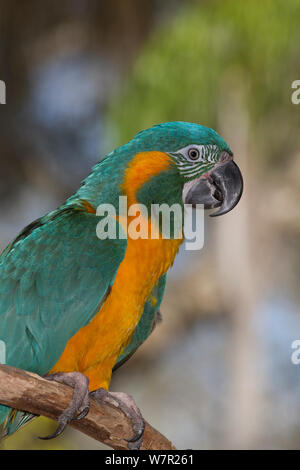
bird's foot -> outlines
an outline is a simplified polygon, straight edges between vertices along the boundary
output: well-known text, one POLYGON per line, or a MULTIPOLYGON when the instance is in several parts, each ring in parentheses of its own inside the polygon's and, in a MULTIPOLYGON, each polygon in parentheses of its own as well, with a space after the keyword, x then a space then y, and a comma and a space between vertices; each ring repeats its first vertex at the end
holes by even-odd
POLYGON ((134 434, 131 439, 125 439, 128 443, 128 448, 131 450, 139 450, 143 440, 144 431, 145 427, 145 423, 142 415, 140 411, 135 402, 131 396, 125 393, 121 392, 110 392, 102 388, 101 388, 90 393, 90 396, 100 403, 107 403, 115 407, 120 409, 131 421, 134 434))
POLYGON ((44 376, 45 379, 54 381, 68 385, 74 389, 72 401, 71 401, 69 406, 62 412, 58 419, 58 427, 54 433, 45 437, 40 437, 40 439, 47 440, 54 438, 60 435, 72 420, 79 420, 85 417, 89 411, 90 406, 89 391, 89 379, 83 374, 79 372, 71 372, 69 373, 57 373, 44 376))

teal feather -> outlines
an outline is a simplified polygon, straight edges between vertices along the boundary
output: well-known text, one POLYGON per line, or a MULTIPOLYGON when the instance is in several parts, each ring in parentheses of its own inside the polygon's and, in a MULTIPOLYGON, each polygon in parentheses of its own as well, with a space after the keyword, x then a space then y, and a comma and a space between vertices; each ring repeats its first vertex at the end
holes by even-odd
MULTIPOLYGON (((22 237, 18 237, 0 257, 0 283, 1 287, 0 300, 0 338, 6 344, 6 363, 10 365, 44 375, 55 365, 62 353, 68 340, 82 327, 88 323, 101 306, 101 302, 113 282, 119 266, 125 254, 127 240, 99 240, 96 235, 96 226, 99 219, 95 215, 84 212, 75 207, 69 207, 67 212, 58 210, 55 214, 41 222, 39 226, 22 237), (30 258, 27 258, 27 270, 30 270, 30 282, 28 282, 28 275, 22 265, 22 256, 26 249, 27 242, 31 247, 30 258), (51 253, 53 249, 60 252, 59 262, 52 258, 51 253), (81 238, 77 235, 80 226, 81 238), (74 227, 76 236, 72 237, 74 227), (25 275, 25 282, 21 281, 25 275)), ((7 409, 0 407, 0 424, 7 416, 7 409)))
MULTIPOLYGON (((153 289, 150 296, 145 305, 144 311, 133 335, 129 344, 120 355, 114 368, 114 371, 127 361, 134 353, 146 340, 150 335, 152 333, 155 321, 155 318, 160 307, 164 292, 166 283, 166 275, 163 275, 159 280, 157 285, 153 289), (151 302, 151 297, 155 297, 157 301, 154 307, 151 302)), ((5 428, 6 434, 11 435, 37 416, 21 411, 18 411, 15 416, 13 415, 13 419, 9 420, 5 428)), ((1 405, 0 408, 0 424, 12 411, 10 408, 4 407, 3 414, 3 419, 1 413, 1 405)))
MULTIPOLYGON (((232 153, 224 140, 214 130, 195 124, 180 122, 171 122, 155 126, 136 135, 131 141, 107 155, 101 162, 97 164, 76 193, 72 196, 58 209, 33 222, 22 231, 0 256, 0 339, 5 342, 7 351, 6 360, 7 364, 44 375, 53 367, 61 355, 68 340, 81 328, 89 323, 106 299, 105 295, 112 285, 126 250, 126 239, 100 240, 96 237, 96 226, 99 219, 95 214, 86 212, 83 201, 87 202, 95 208, 102 203, 111 203, 118 210, 119 197, 122 193, 121 185, 125 171, 133 157, 140 152, 151 151, 174 152, 192 143, 203 145, 217 145, 220 151, 225 150, 232 153)), ((183 178, 173 167, 150 180, 139 190, 139 199, 148 206, 153 200, 157 203, 168 202, 181 202, 181 193, 184 182, 183 178)), ((143 314, 129 344, 118 359, 117 366, 123 363, 150 335, 157 312, 163 296, 166 277, 162 276, 152 293, 157 299, 155 307, 149 299, 145 304, 143 314)), ((11 433, 32 417, 19 411, 14 419, 10 415, 5 432, 11 433)), ((0 405, 0 425, 7 419, 10 409, 0 405)))
MULTIPOLYGON (((122 194, 120 188, 120 182, 123 181, 124 172, 135 154, 140 152, 153 151, 158 151, 172 153, 192 143, 202 145, 217 145, 220 151, 225 150, 232 153, 226 142, 214 130, 197 124, 178 121, 160 124, 139 133, 129 142, 110 153, 99 163, 94 167, 90 175, 84 180, 82 185, 76 193, 67 201, 66 205, 72 204, 73 200, 83 199, 88 201, 95 207, 102 203, 108 203, 113 204, 117 209, 118 205, 118 197, 122 194)), ((164 199, 166 189, 171 189, 171 185, 163 185, 156 196, 161 195, 164 199)))

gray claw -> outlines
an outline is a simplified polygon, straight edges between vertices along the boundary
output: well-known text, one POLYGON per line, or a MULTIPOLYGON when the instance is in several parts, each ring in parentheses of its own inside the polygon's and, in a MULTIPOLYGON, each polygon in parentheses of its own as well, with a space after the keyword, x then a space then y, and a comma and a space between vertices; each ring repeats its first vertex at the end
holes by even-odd
POLYGON ((104 389, 99 389, 89 394, 99 402, 105 402, 115 407, 120 408, 123 412, 131 421, 134 434, 131 438, 125 439, 128 443, 128 448, 131 450, 139 450, 142 444, 145 426, 145 422, 139 409, 131 396, 122 392, 109 392, 104 389))
POLYGON ((68 424, 73 420, 79 420, 84 418, 87 414, 89 410, 89 379, 84 375, 78 372, 73 372, 69 373, 58 373, 44 377, 48 380, 53 380, 70 386, 74 389, 72 401, 71 402, 67 409, 62 412, 58 419, 58 426, 55 432, 47 437, 38 437, 43 440, 50 440, 60 435, 65 429, 68 424))
POLYGON ((90 407, 88 406, 84 408, 82 412, 72 419, 75 421, 75 420, 78 421, 86 417, 89 411, 90 407))
MULTIPOLYGON (((141 446, 143 439, 144 432, 145 428, 145 423, 143 418, 142 421, 142 426, 137 429, 136 430, 134 435, 129 439, 125 439, 128 443, 128 448, 131 450, 139 450, 141 446)), ((134 425, 133 428, 134 430, 134 425)))
POLYGON ((60 416, 58 420, 59 425, 58 426, 54 433, 48 436, 43 437, 39 437, 39 439, 44 440, 49 440, 58 437, 64 431, 66 427, 72 420, 73 419, 72 416, 67 416, 67 415, 64 411, 60 416))

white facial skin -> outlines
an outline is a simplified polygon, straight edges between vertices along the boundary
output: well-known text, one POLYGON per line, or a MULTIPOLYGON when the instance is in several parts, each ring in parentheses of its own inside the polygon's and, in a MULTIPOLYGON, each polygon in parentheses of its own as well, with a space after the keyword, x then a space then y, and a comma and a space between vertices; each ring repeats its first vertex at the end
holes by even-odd
POLYGON ((191 144, 187 146, 174 152, 169 154, 176 164, 177 164, 180 174, 187 178, 192 178, 203 174, 211 170, 218 161, 220 153, 220 148, 216 145, 205 145, 191 144))

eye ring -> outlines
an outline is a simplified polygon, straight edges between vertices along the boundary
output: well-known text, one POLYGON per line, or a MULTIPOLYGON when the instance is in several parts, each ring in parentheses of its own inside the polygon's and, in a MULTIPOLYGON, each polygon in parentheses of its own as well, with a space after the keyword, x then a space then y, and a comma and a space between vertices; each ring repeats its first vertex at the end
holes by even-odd
POLYGON ((188 155, 190 159, 194 161, 199 159, 200 153, 198 149, 196 148, 190 148, 188 151, 188 155))

